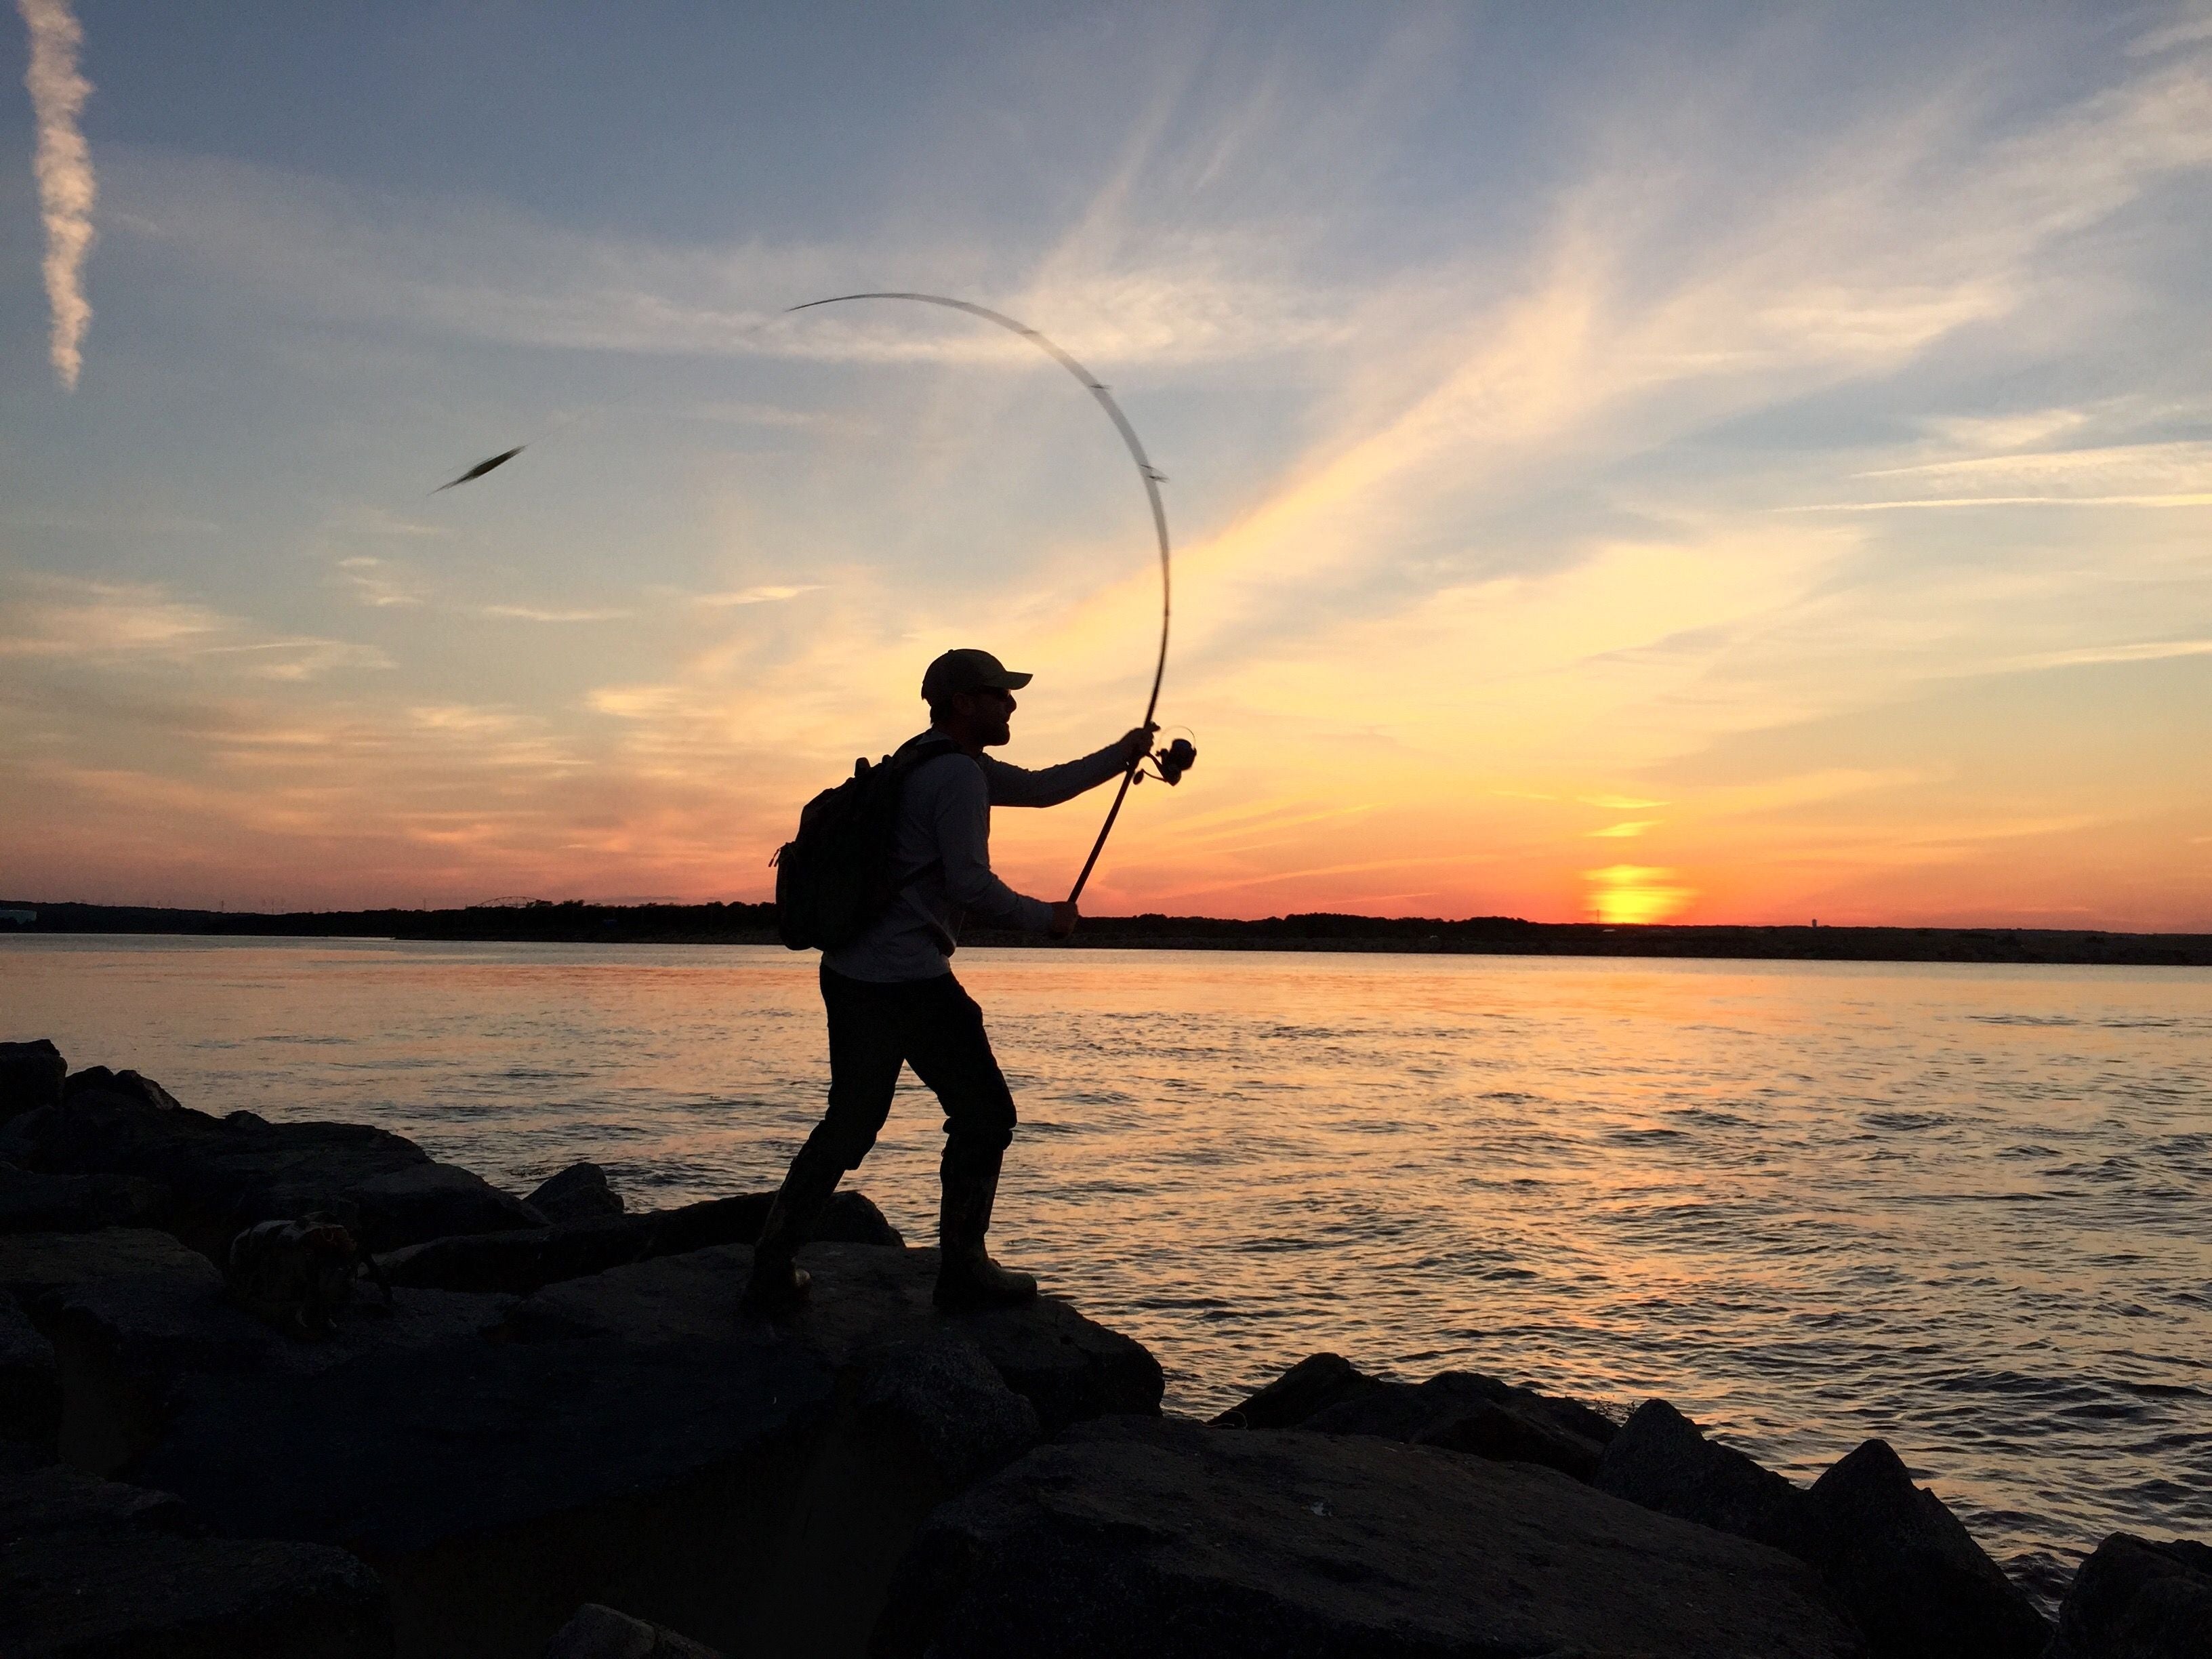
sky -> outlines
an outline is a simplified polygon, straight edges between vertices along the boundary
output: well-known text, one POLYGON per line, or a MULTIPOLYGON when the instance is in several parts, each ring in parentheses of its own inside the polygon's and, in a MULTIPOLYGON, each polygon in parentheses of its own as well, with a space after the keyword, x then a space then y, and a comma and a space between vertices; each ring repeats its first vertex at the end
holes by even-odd
MULTIPOLYGON (((1087 910, 2212 930, 2212 5, 137 5, 17 0, 0 119, 0 896, 257 908, 471 902, 499 896, 761 900, 805 799, 921 727, 921 670, 940 649, 979 645, 1030 672, 1005 758, 1046 765, 1113 741, 1144 708, 1161 593, 1143 488, 1109 422, 1062 369, 988 324, 910 304, 786 308, 855 289, 927 289, 999 307, 1047 332, 1110 386, 1167 480, 1176 613, 1161 718, 1200 750, 1186 781, 1135 790, 1084 900, 1087 910), (520 458, 464 489, 435 486, 516 443, 520 458)), ((1024 891, 1064 894, 1104 811, 1105 794, 995 821, 994 861, 1024 891)))

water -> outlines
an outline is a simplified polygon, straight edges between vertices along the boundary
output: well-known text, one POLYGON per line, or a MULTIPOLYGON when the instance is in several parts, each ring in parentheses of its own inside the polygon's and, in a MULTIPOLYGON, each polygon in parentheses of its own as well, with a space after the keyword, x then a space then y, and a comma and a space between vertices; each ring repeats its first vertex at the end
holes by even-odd
MULTIPOLYGON (((1624 1407, 1658 1393, 1772 1467, 1807 1480, 1865 1436, 1883 1435, 2023 1579, 2046 1594, 2069 1560, 2115 1528, 2164 1536, 2212 1534, 2212 973, 2196 970, 1221 953, 970 951, 958 965, 985 1009, 1024 1118, 1003 1187, 994 1249, 1160 1356, 1172 1409, 1211 1414, 1304 1355, 1326 1348, 1406 1377, 1470 1367, 1624 1407)), ((770 1186, 817 1113, 826 1073, 811 960, 774 949, 82 939, 0 942, 0 1036, 53 1036, 74 1064, 135 1065, 203 1109, 373 1121, 517 1190, 580 1157, 602 1162, 636 1208, 770 1186)), ((858 1182, 916 1242, 931 1237, 939 1119, 910 1080, 858 1182)))

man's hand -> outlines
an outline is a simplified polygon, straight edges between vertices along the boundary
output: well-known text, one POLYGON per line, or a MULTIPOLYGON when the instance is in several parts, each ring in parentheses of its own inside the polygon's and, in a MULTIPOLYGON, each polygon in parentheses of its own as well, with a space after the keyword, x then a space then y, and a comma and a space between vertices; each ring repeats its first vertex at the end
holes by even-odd
POLYGON ((1147 722, 1143 727, 1131 729, 1121 741, 1121 760, 1124 767, 1137 764, 1151 752, 1152 737, 1159 728, 1157 722, 1147 722))
POLYGON ((1055 939, 1066 939, 1072 934, 1079 919, 1079 908, 1074 901, 1060 901, 1052 903, 1052 920, 1048 931, 1049 936, 1055 939))

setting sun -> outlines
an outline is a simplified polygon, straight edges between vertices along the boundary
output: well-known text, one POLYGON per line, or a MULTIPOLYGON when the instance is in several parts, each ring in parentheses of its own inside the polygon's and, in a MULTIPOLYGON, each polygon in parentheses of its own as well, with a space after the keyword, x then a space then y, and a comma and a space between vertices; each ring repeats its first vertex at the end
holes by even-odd
POLYGON ((1623 864, 1583 872, 1590 886, 1588 911, 1596 921, 1611 925, 1638 925, 1665 921, 1680 912, 1696 896, 1694 890, 1670 880, 1677 873, 1671 869, 1623 864))

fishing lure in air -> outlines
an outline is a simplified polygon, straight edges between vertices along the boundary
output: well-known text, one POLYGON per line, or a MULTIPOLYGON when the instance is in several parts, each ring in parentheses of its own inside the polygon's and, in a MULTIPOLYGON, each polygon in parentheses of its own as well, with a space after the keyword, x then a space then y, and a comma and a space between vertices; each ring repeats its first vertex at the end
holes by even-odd
MULTIPOLYGON (((1029 341, 1066 368, 1092 395, 1115 426, 1134 461, 1146 494, 1156 533, 1162 584, 1162 616, 1158 659, 1142 725, 1150 728, 1158 709, 1167 658, 1171 611, 1170 546, 1164 501, 1158 485, 1165 479, 1152 465, 1135 431, 1104 385, 1065 350, 1040 332, 1005 314, 969 301, 925 293, 896 291, 859 293, 827 298, 790 307, 793 312, 856 301, 879 300, 915 301, 963 312, 1001 326, 1029 341)), ((1103 823, 1068 897, 1071 903, 1079 898, 1096 865, 1128 791, 1141 774, 1143 755, 1128 765, 1103 823)), ((1196 750, 1188 740, 1179 738, 1153 757, 1162 781, 1175 784, 1196 760, 1196 750)))
POLYGON ((483 461, 431 492, 434 495, 481 477, 521 453, 527 445, 519 446, 483 461))

